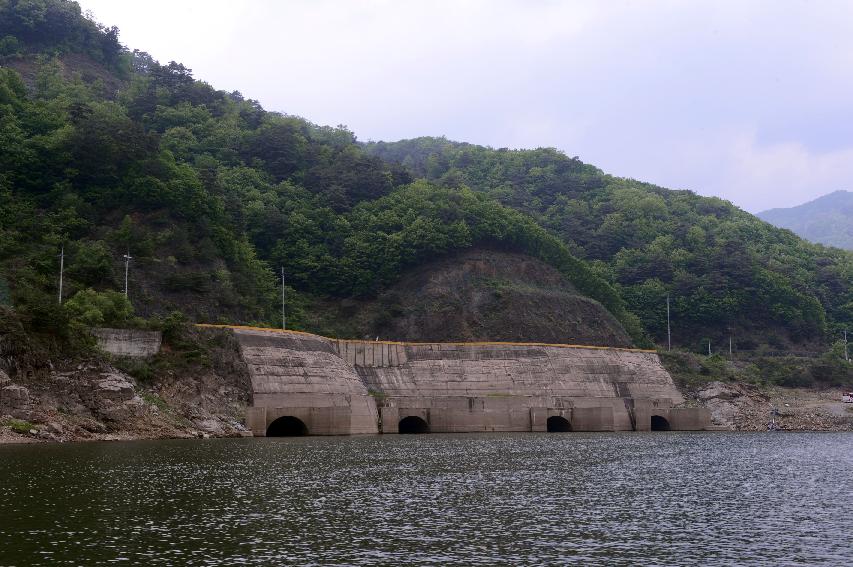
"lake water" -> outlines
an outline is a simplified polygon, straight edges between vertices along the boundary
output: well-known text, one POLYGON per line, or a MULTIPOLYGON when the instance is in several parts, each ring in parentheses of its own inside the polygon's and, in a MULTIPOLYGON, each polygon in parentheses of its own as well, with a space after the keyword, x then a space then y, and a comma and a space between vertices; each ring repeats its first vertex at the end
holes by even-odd
POLYGON ((280 438, 0 446, 0 566, 129 564, 134 565, 547 565, 575 563, 585 565, 848 565, 853 563, 853 434, 783 433, 591 433, 450 435, 280 438))

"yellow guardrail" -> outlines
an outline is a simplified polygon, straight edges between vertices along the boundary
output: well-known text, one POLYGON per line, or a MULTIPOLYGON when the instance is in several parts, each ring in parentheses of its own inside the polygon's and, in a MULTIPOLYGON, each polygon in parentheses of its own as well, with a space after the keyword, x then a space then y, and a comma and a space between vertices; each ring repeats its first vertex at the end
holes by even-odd
POLYGON ((525 343, 519 342, 504 342, 492 341, 470 342, 413 342, 354 339, 342 339, 327 337, 313 333, 301 331, 238 325, 212 324, 198 323, 196 327, 207 328, 216 328, 257 331, 275 333, 301 335, 321 338, 332 341, 341 341, 373 345, 380 344, 407 346, 445 345, 456 346, 495 346, 548 347, 586 349, 648 353, 655 353, 658 351, 651 349, 640 349, 604 346, 530 342, 525 343))

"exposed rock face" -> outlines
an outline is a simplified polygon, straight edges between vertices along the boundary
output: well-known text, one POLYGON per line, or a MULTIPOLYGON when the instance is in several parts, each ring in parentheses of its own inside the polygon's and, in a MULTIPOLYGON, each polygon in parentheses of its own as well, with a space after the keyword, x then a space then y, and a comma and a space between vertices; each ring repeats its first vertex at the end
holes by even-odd
POLYGON ((248 433, 243 425, 250 394, 247 373, 231 333, 219 331, 215 337, 206 335, 219 346, 208 351, 210 366, 183 369, 183 373, 169 371, 150 382, 140 384, 131 376, 109 363, 95 359, 74 365, 44 370, 36 374, 25 370, 14 374, 14 382, 4 373, 0 373, 0 442, 14 441, 19 437, 32 440, 134 439, 141 438, 219 436, 240 436, 248 433), (22 431, 23 425, 9 423, 4 426, 3 415, 33 424, 32 434, 22 431))
POLYGON ((15 417, 26 417, 27 411, 30 405, 30 399, 29 390, 22 386, 12 384, 0 387, 0 414, 7 413, 15 417))
POLYGON ((94 386, 95 397, 116 403, 121 403, 133 399, 136 395, 133 384, 126 374, 115 372, 109 372, 94 380, 92 385, 94 386))
POLYGON ((14 384, 6 372, 0 369, 0 416, 7 414, 15 418, 20 418, 24 419, 28 416, 30 404, 30 399, 29 390, 25 387, 14 384))
POLYGON ((833 389, 822 391, 816 390, 774 387, 762 390, 752 385, 736 383, 712 382, 697 391, 695 395, 698 401, 710 411, 714 424, 727 429, 746 431, 766 431, 771 420, 778 429, 789 430, 818 431, 853 431, 853 408, 849 408, 850 404, 842 404, 840 391, 833 389))
POLYGON ((142 400, 137 395, 134 382, 128 375, 114 371, 109 371, 90 381, 90 388, 80 394, 87 399, 90 411, 108 421, 117 422, 122 422, 144 411, 142 400))
POLYGON ((765 429, 771 407, 769 398, 753 386, 735 383, 712 382, 697 392, 697 399, 710 411, 713 424, 734 429, 738 428, 747 417, 759 412, 763 413, 765 420, 765 429))
POLYGON ((353 303, 348 308, 342 305, 333 319, 353 321, 347 335, 415 342, 463 342, 482 341, 537 342, 624 347, 631 346, 631 341, 619 322, 599 303, 579 293, 556 269, 533 257, 515 253, 477 249, 425 264, 411 271, 374 301, 353 303))

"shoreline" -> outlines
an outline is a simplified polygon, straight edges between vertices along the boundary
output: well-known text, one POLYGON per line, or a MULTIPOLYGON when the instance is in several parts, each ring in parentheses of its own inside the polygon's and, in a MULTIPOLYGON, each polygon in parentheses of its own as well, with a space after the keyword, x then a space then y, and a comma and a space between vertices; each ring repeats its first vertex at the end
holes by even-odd
MULTIPOLYGON (((105 441, 238 438, 254 437, 244 423, 249 400, 233 391, 223 396, 224 387, 212 388, 212 384, 196 383, 188 397, 185 383, 177 390, 160 383, 157 388, 141 388, 131 378, 112 368, 99 368, 95 379, 105 397, 91 397, 86 407, 72 414, 67 407, 57 407, 50 398, 41 399, 45 391, 35 393, 41 401, 24 415, 0 414, 0 445, 105 441), (103 381, 103 373, 107 373, 111 379, 103 381)), ((762 389, 750 384, 711 382, 696 388, 682 388, 688 405, 705 407, 713 415, 709 432, 767 432, 772 412, 776 407, 774 419, 778 432, 853 432, 853 404, 843 403, 835 390, 790 389, 778 387, 762 389)), ((85 382, 82 386, 91 387, 91 382, 85 382)), ((617 433, 636 433, 636 431, 621 431, 617 433)))
MULTIPOLYGON (((77 443, 102 443, 132 441, 206 440, 215 439, 266 439, 266 437, 256 437, 249 431, 233 432, 226 434, 213 435, 200 431, 192 432, 188 431, 173 435, 151 435, 123 432, 99 434, 83 437, 58 438, 39 434, 19 433, 6 426, 0 428, 0 446, 13 445, 31 445, 77 443)), ((762 429, 734 429, 719 425, 703 431, 573 431, 562 433, 569 437, 578 434, 630 434, 656 435, 662 433, 678 434, 717 433, 853 433, 853 428, 812 428, 814 429, 780 427, 774 430, 762 429)), ((546 432, 528 431, 482 431, 480 432, 454 433, 429 433, 428 436, 497 434, 504 433, 521 434, 530 433, 542 435, 546 432)), ((399 434, 379 433, 364 433, 348 435, 308 435, 304 437, 371 437, 395 436, 399 434)), ((45 428, 41 425, 40 432, 44 432, 45 428)))
MULTIPOLYGON (((187 341, 204 354, 203 362, 187 363, 184 353, 165 348, 154 357, 134 358, 98 354, 84 360, 65 360, 60 363, 34 359, 18 366, 12 376, 0 369, 0 444, 244 437, 252 435, 247 419, 255 402, 248 364, 233 333, 202 327, 192 327, 186 330, 187 341)), ((677 379, 666 397, 679 396, 678 408, 702 407, 710 413, 710 431, 767 431, 771 417, 782 431, 821 432, 853 431, 853 405, 841 402, 841 389, 784 388, 776 386, 758 386, 742 382, 692 381, 677 379)))
POLYGON ((760 388, 752 384, 714 381, 690 388, 682 387, 686 398, 692 403, 705 407, 711 412, 712 424, 736 431, 765 431, 772 420, 781 431, 812 431, 816 432, 853 431, 853 404, 842 402, 840 389, 785 388, 778 386, 760 388))
MULTIPOLYGON (((256 437, 252 435, 212 435, 154 436, 110 435, 88 438, 78 438, 58 440, 54 439, 42 438, 36 435, 17 433, 4 428, 0 432, 0 446, 27 445, 102 443, 145 441, 199 440, 198 441, 226 439, 267 439, 263 437, 256 437)), ((658 435, 662 433, 685 435, 712 433, 743 434, 778 433, 811 433, 815 434, 828 433, 853 433, 853 430, 835 429, 801 429, 753 430, 736 430, 719 428, 700 431, 670 431, 666 432, 634 431, 592 432, 568 432, 561 434, 566 436, 594 434, 625 434, 658 435)), ((549 434, 545 432, 489 432, 451 433, 430 433, 429 436, 489 435, 505 433, 516 434, 523 434, 530 433, 538 435, 549 434)), ((355 437, 372 437, 395 436, 397 434, 377 434, 328 435, 306 436, 307 437, 327 437, 332 438, 355 437)))

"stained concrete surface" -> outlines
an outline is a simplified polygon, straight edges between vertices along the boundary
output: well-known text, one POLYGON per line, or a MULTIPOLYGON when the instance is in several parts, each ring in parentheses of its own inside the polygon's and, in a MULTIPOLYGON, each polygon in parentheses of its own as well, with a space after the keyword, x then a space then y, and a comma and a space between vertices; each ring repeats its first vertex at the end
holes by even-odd
POLYGON ((548 417, 565 417, 573 431, 650 431, 653 414, 666 419, 672 430, 703 430, 709 421, 707 411, 701 408, 680 408, 683 398, 654 352, 636 350, 518 343, 424 344, 335 340, 304 333, 234 329, 251 376, 254 401, 247 421, 255 435, 265 435, 270 424, 281 416, 293 416, 304 422, 309 434, 397 433, 400 421, 408 417, 422 418, 431 432, 519 431, 546 431, 548 417))
POLYGON ((96 328, 92 330, 100 349, 114 355, 136 357, 145 357, 155 355, 160 349, 163 335, 158 331, 146 331, 130 329, 96 328))

